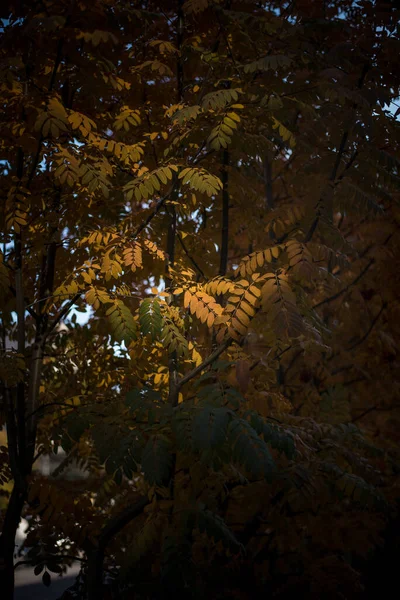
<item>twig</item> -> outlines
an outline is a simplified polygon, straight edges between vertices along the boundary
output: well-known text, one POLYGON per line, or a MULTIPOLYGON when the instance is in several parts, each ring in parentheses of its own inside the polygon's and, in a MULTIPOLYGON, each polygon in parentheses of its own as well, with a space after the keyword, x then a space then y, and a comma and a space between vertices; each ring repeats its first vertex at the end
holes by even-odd
MULTIPOLYGON (((329 195, 329 197, 333 199, 334 187, 337 177, 337 173, 346 147, 349 135, 351 131, 352 124, 357 108, 357 103, 353 103, 353 111, 346 129, 343 134, 328 183, 320 197, 317 206, 317 211, 316 216, 311 225, 304 239, 305 243, 311 241, 320 219, 322 215, 322 210, 323 194, 329 195)), ((370 68, 369 63, 365 63, 357 85, 358 89, 361 89, 364 83, 366 75, 370 68)))
POLYGON ((182 378, 178 380, 177 385, 179 391, 187 382, 188 382, 195 377, 208 366, 214 362, 231 344, 234 340, 232 338, 228 338, 215 350, 210 354, 208 358, 203 361, 200 365, 195 368, 182 378))
POLYGON ((180 233, 178 232, 177 231, 178 242, 179 240, 180 244, 186 255, 194 267, 203 278, 205 278, 205 275, 202 269, 191 255, 188 250, 186 246, 180 233))
POLYGON ((323 300, 316 304, 312 308, 314 309, 326 303, 328 303, 336 299, 349 290, 352 286, 357 284, 358 282, 369 269, 374 262, 373 257, 367 264, 364 268, 355 279, 346 286, 331 296, 323 300))
POLYGON ((135 231, 132 236, 133 239, 136 239, 144 229, 145 230, 155 216, 156 216, 163 206, 165 202, 169 197, 173 190, 175 186, 175 177, 172 182, 172 186, 170 189, 167 194, 166 194, 157 202, 156 206, 147 218, 141 224, 135 231))
POLYGON ((63 318, 70 310, 80 297, 82 293, 83 292, 79 292, 70 300, 64 308, 62 308, 52 324, 50 325, 48 329, 47 334, 48 335, 55 329, 58 324, 63 318))
POLYGON ((225 276, 227 271, 229 240, 229 204, 228 181, 228 176, 229 154, 225 149, 223 155, 222 190, 222 215, 221 238, 221 246, 220 259, 219 276, 225 276))
POLYGON ((365 341, 371 332, 375 325, 379 319, 382 313, 387 306, 387 302, 384 302, 381 308, 378 313, 374 318, 372 321, 370 326, 367 331, 362 337, 347 348, 347 350, 351 350, 353 349, 365 341))

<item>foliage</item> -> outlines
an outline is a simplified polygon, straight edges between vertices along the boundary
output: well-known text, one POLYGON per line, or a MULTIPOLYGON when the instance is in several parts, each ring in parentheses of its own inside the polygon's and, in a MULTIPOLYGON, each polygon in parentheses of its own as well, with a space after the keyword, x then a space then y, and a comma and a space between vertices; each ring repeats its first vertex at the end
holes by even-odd
POLYGON ((76 557, 82 560, 82 573, 68 596, 91 600, 105 597, 109 572, 115 598, 210 597, 251 597, 256 592, 280 599, 298 597, 359 598, 381 546, 399 515, 399 301, 397 267, 399 252, 399 72, 399 11, 391 3, 310 0, 287 2, 201 0, 56 2, 26 3, 9 1, 1 13, 0 78, 1 143, 0 172, 2 193, 0 270, 1 342, 1 425, 7 429, 7 444, 0 448, 0 492, 9 502, 3 511, 0 544, 0 584, 7 600, 12 600, 14 537, 21 514, 30 520, 27 557, 46 585, 76 557), (36 468, 37 459, 62 454, 62 463, 47 477, 36 468), (72 478, 73 466, 80 468, 81 478, 72 478))

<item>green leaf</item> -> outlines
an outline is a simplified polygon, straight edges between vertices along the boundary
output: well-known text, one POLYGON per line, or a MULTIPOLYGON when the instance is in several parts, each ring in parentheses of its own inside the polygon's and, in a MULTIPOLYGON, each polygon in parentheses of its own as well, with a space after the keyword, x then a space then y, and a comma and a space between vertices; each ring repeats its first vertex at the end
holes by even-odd
POLYGON ((231 417, 229 409, 210 407, 207 406, 196 413, 193 420, 193 448, 198 451, 212 449, 222 445, 226 439, 228 425, 231 417))
POLYGON ((144 335, 149 335, 153 341, 161 335, 163 323, 159 301, 155 298, 150 298, 143 300, 139 308, 139 321, 141 330, 144 335))
POLYGON ((163 485, 167 483, 169 478, 173 461, 173 457, 169 450, 170 444, 168 438, 161 434, 157 434, 150 437, 143 451, 141 463, 145 478, 150 484, 163 485))
POLYGON ((137 340, 136 331, 136 323, 131 312, 121 300, 115 300, 111 307, 106 312, 106 316, 108 319, 112 330, 112 334, 115 339, 120 342, 124 341, 128 346, 132 340, 137 340))
POLYGON ((209 510, 205 509, 206 510, 199 511, 197 515, 197 526, 200 532, 204 532, 217 543, 221 541, 226 548, 232 547, 236 549, 243 548, 225 522, 221 517, 209 510))
POLYGON ((289 66, 293 62, 289 57, 282 55, 270 55, 255 61, 244 66, 244 73, 252 73, 259 70, 262 71, 275 70, 289 66))
POLYGON ((276 467, 267 445, 258 435, 248 422, 242 419, 235 419, 230 422, 228 429, 228 436, 233 448, 233 458, 247 470, 257 477, 264 477, 269 480, 276 469, 276 467))
POLYGON ((264 418, 255 412, 250 412, 250 423, 253 428, 258 434, 262 434, 265 441, 278 451, 286 454, 287 458, 291 459, 295 456, 296 450, 292 434, 273 424, 266 422, 264 418))
POLYGON ((185 452, 193 452, 193 422, 192 415, 186 410, 179 407, 179 410, 174 413, 172 424, 175 437, 177 448, 185 452))
POLYGON ((46 571, 43 573, 42 580, 43 584, 47 587, 49 587, 51 584, 51 577, 48 571, 46 571))

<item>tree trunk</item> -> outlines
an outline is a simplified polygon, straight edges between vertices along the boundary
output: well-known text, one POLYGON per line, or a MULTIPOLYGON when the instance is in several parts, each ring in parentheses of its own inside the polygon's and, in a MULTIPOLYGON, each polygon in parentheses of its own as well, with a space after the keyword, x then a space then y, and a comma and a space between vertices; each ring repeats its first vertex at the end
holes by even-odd
POLYGON ((87 555, 88 559, 87 566, 87 577, 86 581, 87 587, 87 600, 100 600, 103 596, 103 573, 104 551, 100 546, 99 548, 95 548, 87 555))
POLYGON ((2 600, 13 600, 14 596, 14 561, 15 541, 16 533, 18 528, 25 499, 25 492, 19 491, 15 485, 14 485, 5 514, 2 532, 0 538, 0 587, 2 600))

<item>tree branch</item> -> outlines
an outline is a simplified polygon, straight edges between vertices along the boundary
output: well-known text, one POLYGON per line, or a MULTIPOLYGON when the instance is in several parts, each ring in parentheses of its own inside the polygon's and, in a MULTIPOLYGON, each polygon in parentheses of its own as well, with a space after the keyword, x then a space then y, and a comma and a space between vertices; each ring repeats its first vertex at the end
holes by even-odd
POLYGON ((221 238, 220 264, 219 271, 219 276, 224 276, 227 271, 229 240, 229 204, 228 181, 228 176, 229 154, 225 149, 223 153, 222 189, 222 215, 221 238))
POLYGON ((202 269, 191 255, 188 250, 185 243, 184 242, 182 237, 179 232, 178 230, 177 232, 177 237, 183 250, 190 261, 198 272, 201 277, 205 278, 205 275, 202 269))
MULTIPOLYGON (((351 130, 358 104, 354 102, 351 116, 346 129, 343 134, 332 170, 329 179, 328 184, 318 201, 316 216, 311 225, 305 237, 304 241, 309 242, 312 238, 322 215, 322 211, 325 207, 324 197, 328 196, 331 203, 333 200, 333 195, 335 182, 337 177, 337 173, 344 153, 351 130)), ((364 83, 366 75, 370 68, 369 63, 365 63, 357 85, 358 89, 361 89, 364 83)))
POLYGON ((265 191, 265 207, 269 212, 273 207, 273 200, 272 173, 271 162, 267 152, 264 157, 263 164, 264 177, 265 191))
POLYGON ((99 547, 104 549, 108 544, 125 526, 142 513, 144 509, 150 502, 147 496, 143 496, 132 506, 130 506, 110 520, 104 527, 101 532, 99 538, 99 547))
POLYGON ((64 308, 62 308, 51 325, 50 325, 48 329, 47 334, 48 335, 55 329, 58 324, 63 318, 70 310, 80 297, 82 293, 82 292, 75 294, 75 296, 66 304, 64 308))
POLYGON ((156 206, 147 218, 141 224, 135 231, 132 236, 133 239, 136 239, 144 229, 145 230, 155 216, 156 216, 163 206, 165 202, 170 196, 175 187, 176 177, 174 177, 172 181, 172 186, 168 192, 157 202, 156 206))
POLYGON ((352 286, 357 284, 358 282, 369 269, 374 262, 373 257, 367 264, 364 268, 355 279, 346 286, 333 295, 325 299, 314 305, 312 308, 317 308, 326 303, 328 303, 336 299, 349 290, 352 286))
POLYGON ((231 344, 234 340, 232 338, 228 338, 217 348, 210 354, 208 358, 203 361, 199 366, 195 368, 182 378, 178 380, 177 385, 179 391, 187 382, 188 382, 195 377, 208 366, 214 362, 231 344))
POLYGON ((362 337, 347 348, 347 350, 351 350, 361 344, 367 339, 375 325, 379 319, 382 313, 387 306, 387 302, 384 302, 381 308, 378 313, 374 318, 371 323, 370 326, 367 331, 362 337))

